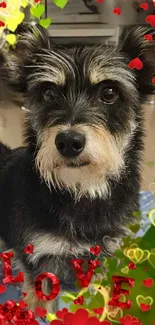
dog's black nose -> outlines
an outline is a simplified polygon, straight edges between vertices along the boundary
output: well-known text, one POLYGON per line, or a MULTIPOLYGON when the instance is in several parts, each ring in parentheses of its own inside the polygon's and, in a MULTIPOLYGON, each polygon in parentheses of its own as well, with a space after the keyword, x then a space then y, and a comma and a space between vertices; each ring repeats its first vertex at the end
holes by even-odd
POLYGON ((83 150, 85 146, 85 136, 82 134, 75 131, 66 131, 58 134, 57 135, 55 139, 55 144, 58 150, 61 154, 62 155, 66 157, 74 157, 79 155, 83 150))

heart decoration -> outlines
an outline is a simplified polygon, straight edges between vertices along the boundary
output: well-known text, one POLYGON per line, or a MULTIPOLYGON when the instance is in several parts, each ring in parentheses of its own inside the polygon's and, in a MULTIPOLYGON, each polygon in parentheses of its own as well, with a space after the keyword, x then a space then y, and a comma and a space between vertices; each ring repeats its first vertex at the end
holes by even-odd
POLYGON ((14 45, 16 42, 16 35, 12 34, 8 34, 7 36, 6 34, 6 40, 10 45, 14 45))
POLYGON ((142 325, 141 322, 136 318, 138 317, 133 317, 130 315, 128 315, 124 316, 126 317, 120 318, 120 325, 142 325))
POLYGON ((54 0, 55 5, 62 9, 65 7, 68 1, 69 0, 54 0))
POLYGON ((117 15, 120 15, 121 13, 122 12, 120 7, 117 7, 113 9, 113 13, 117 15))
POLYGON ((5 285, 1 284, 0 285, 0 294, 5 292, 7 288, 6 287, 5 285))
POLYGON ((137 247, 135 248, 125 249, 124 251, 124 255, 128 257, 133 263, 142 263, 146 260, 149 259, 150 253, 148 250, 143 250, 137 247))
POLYGON ((149 278, 142 281, 142 282, 144 285, 145 286, 149 288, 151 288, 154 283, 154 280, 151 278, 149 278))
POLYGON ((94 308, 93 311, 95 313, 98 315, 101 315, 103 312, 104 308, 102 307, 98 307, 100 308, 94 308))
POLYGON ((133 61, 132 59, 128 65, 129 68, 132 69, 141 70, 143 67, 143 62, 137 57, 138 58, 134 58, 133 61))
POLYGON ((23 301, 25 300, 19 300, 19 302, 18 302, 20 307, 23 308, 27 308, 28 306, 28 304, 23 301))
POLYGON ((125 267, 121 269, 121 272, 125 274, 128 274, 129 273, 129 269, 128 266, 125 266, 125 267))
POLYGON ((151 309, 151 305, 142 303, 141 305, 140 303, 140 309, 144 312, 145 312, 151 309))
POLYGON ((28 254, 32 254, 34 250, 34 246, 32 244, 28 244, 24 249, 24 252, 28 254))
POLYGON ((87 321, 88 323, 88 318, 89 316, 87 311, 83 309, 79 309, 74 313, 76 314, 70 313, 72 312, 67 313, 64 317, 64 323, 68 325, 74 324, 75 325, 79 325, 79 324, 81 325, 88 324, 87 321))
MULTIPOLYGON (((155 209, 153 209, 149 212, 148 216, 150 221, 153 226, 155 226, 155 209)), ((152 80, 153 83, 153 79, 155 79, 154 77, 152 80)))
POLYGON ((136 264, 135 264, 132 262, 131 261, 128 265, 128 268, 132 270, 136 269, 136 264))
POLYGON ((123 316, 123 311, 122 309, 118 307, 114 307, 108 306, 109 307, 105 309, 107 309, 107 317, 110 321, 114 321, 119 323, 120 318, 123 316))
POLYGON ((155 267, 155 253, 150 253, 148 260, 150 264, 151 264, 154 269, 155 267))
POLYGON ((36 307, 35 309, 35 313, 36 313, 38 317, 43 317, 47 314, 47 310, 44 308, 36 307))
POLYGON ((58 318, 63 320, 65 315, 68 311, 68 309, 67 308, 63 308, 61 311, 57 311, 56 314, 56 315, 58 318))
POLYGON ((82 296, 77 297, 79 298, 74 299, 74 304, 79 305, 83 305, 84 301, 84 297, 82 296))
POLYGON ((141 307, 139 306, 143 304, 148 305, 152 305, 153 303, 153 298, 149 296, 145 297, 141 295, 139 295, 136 297, 136 301, 139 307, 141 307))
POLYGON ((152 83, 155 83, 155 76, 152 80, 152 83))
POLYGON ((153 34, 146 34, 145 36, 144 34, 144 39, 149 40, 147 41, 151 42, 153 38, 152 35, 153 34))
POLYGON ((91 247, 90 250, 91 253, 97 256, 98 255, 99 255, 101 251, 101 247, 99 246, 93 246, 95 247, 91 247))
POLYGON ((47 29, 51 24, 52 21, 51 18, 47 18, 45 19, 41 19, 39 22, 39 24, 43 27, 47 29))
POLYGON ((41 4, 36 7, 31 7, 30 11, 33 16, 37 18, 40 18, 45 11, 45 6, 42 4, 41 4))
POLYGON ((4 27, 5 25, 6 24, 2 21, 0 21, 0 27, 4 27))
POLYGON ((153 27, 155 27, 155 15, 148 15, 145 20, 146 22, 151 23, 149 24, 153 27))
POLYGON ((140 8, 145 9, 143 10, 148 10, 149 6, 148 7, 148 3, 142 3, 141 5, 140 3, 140 8))
POLYGON ((7 6, 8 5, 4 2, 1 2, 0 5, 0 7, 5 9, 7 6))

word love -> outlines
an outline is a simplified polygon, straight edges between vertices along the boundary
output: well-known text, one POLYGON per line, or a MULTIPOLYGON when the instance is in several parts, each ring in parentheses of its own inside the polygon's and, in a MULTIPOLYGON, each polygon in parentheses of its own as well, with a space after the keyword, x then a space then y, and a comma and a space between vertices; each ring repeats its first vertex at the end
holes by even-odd
MULTIPOLYGON (((34 283, 36 293, 39 298, 44 301, 47 301, 55 299, 59 293, 60 289, 60 282, 58 278, 55 274, 47 272, 44 272, 37 277, 34 283), (52 285, 51 288, 51 292, 49 295, 45 295, 42 290, 42 284, 45 279, 46 279, 50 280, 52 285)), ((75 272, 75 274, 79 281, 80 286, 83 287, 88 287, 89 285, 95 270, 99 265, 100 267, 100 261, 96 260, 88 260, 88 268, 87 272, 83 271, 82 267, 85 261, 82 259, 76 259, 72 260, 72 266, 75 272)), ((4 264, 4 271, 3 286, 1 283, 0 293, 3 293, 6 289, 5 284, 19 283, 24 282, 24 273, 20 272, 16 275, 18 276, 13 276, 12 273, 11 259, 13 258, 14 254, 13 252, 7 252, 9 253, 4 253, 0 254, 0 259, 2 259, 4 264)), ((96 255, 99 254, 99 249, 96 253, 96 255)))

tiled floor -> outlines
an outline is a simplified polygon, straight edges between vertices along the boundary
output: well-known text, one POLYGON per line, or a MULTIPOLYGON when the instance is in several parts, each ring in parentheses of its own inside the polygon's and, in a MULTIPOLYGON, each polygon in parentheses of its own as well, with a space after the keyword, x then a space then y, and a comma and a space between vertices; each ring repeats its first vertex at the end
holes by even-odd
MULTIPOLYGON (((0 140, 9 145, 13 148, 22 145, 22 126, 24 118, 24 112, 20 109, 22 102, 17 100, 13 102, 11 100, 10 102, 5 100, 4 102, 0 102, 0 140)), ((155 180, 155 163, 153 167, 148 166, 148 162, 152 162, 155 161, 155 97, 154 99, 154 104, 150 104, 148 99, 148 103, 144 106, 145 118, 146 127, 145 148, 144 158, 143 171, 143 175, 142 190, 151 190, 149 189, 155 190, 155 186, 151 183, 155 180)))

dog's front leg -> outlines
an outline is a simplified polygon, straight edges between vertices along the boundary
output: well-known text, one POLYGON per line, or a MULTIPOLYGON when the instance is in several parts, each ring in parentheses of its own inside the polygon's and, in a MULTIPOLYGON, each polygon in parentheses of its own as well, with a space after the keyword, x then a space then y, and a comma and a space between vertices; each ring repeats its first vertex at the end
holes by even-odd
MULTIPOLYGON (((35 311, 36 307, 45 308, 47 311, 47 313, 55 313, 56 311, 56 299, 55 299, 51 301, 44 301, 40 299, 37 295, 35 287, 35 279, 33 279, 30 273, 28 273, 24 272, 24 281, 23 292, 26 293, 26 297, 25 295, 24 300, 28 305, 28 309, 35 311)), ((42 290, 45 295, 49 295, 50 291, 47 281, 43 281, 42 286, 42 290)))

